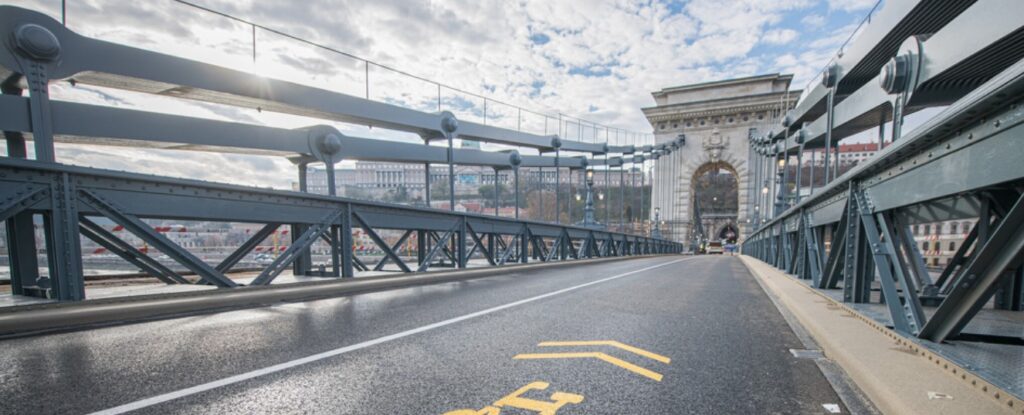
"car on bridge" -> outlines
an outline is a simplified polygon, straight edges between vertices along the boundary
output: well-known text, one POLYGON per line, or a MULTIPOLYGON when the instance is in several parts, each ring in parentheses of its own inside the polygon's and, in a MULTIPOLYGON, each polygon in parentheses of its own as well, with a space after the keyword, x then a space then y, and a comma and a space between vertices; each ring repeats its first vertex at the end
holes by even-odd
POLYGON ((708 242, 705 252, 707 254, 716 254, 720 255, 724 253, 722 242, 708 242))

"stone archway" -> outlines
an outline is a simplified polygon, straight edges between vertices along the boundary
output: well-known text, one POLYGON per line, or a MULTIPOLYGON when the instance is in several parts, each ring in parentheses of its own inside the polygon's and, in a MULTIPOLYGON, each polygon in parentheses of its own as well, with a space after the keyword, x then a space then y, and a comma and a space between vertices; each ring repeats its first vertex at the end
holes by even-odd
POLYGON ((739 235, 739 231, 734 223, 728 223, 723 226, 716 232, 717 238, 725 243, 736 243, 739 235))
MULTIPOLYGON (((738 210, 731 223, 738 231, 739 242, 753 230, 747 219, 754 216, 753 206, 748 201, 757 198, 759 187, 750 181, 749 162, 753 156, 749 144, 749 139, 753 130, 764 132, 775 126, 775 120, 795 105, 801 91, 789 91, 791 75, 770 74, 667 88, 653 93, 657 106, 642 109, 655 131, 655 144, 671 142, 681 135, 685 135, 685 144, 678 150, 657 160, 653 172, 652 206, 658 208, 663 222, 662 235, 673 240, 686 243, 690 242, 694 230, 693 216, 694 178, 701 169, 719 168, 727 170, 736 177, 738 210)), ((725 224, 724 220, 705 232, 720 230, 725 224)))
POLYGON ((696 238, 718 241, 724 239, 722 235, 727 229, 732 231, 728 239, 735 242, 740 234, 738 223, 740 207, 739 201, 740 197, 739 173, 735 167, 723 161, 714 161, 700 165, 694 170, 690 180, 690 207, 692 227, 690 236, 697 244, 696 238), (698 212, 700 217, 698 221, 698 212))

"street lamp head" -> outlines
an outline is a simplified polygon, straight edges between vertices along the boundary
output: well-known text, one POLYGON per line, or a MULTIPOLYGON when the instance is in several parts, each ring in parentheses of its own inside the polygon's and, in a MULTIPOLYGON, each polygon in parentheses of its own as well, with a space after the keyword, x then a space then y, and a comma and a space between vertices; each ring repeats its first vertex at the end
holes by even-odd
POLYGON ((440 115, 441 121, 440 125, 442 132, 449 134, 454 133, 458 128, 459 124, 457 119, 454 114, 449 111, 443 111, 440 115))
POLYGON ((780 168, 784 168, 786 165, 786 160, 784 159, 779 159, 778 161, 778 165, 780 168))
POLYGON ((550 147, 553 149, 559 149, 562 145, 562 140, 556 135, 551 137, 550 142, 550 147))
POLYGON ((588 169, 586 172, 586 180, 589 182, 593 182, 594 172, 592 169, 588 169))
POLYGON ((604 196, 605 196, 603 192, 600 192, 598 195, 598 199, 600 200, 604 200, 604 196))
POLYGON ((583 196, 579 193, 576 193, 575 196, 575 200, 577 201, 581 201, 582 197, 583 196))
POLYGON ((762 194, 767 194, 769 193, 769 189, 768 186, 764 186, 762 189, 762 194))
POLYGON ((660 207, 655 207, 654 211, 656 212, 654 213, 660 213, 660 207))

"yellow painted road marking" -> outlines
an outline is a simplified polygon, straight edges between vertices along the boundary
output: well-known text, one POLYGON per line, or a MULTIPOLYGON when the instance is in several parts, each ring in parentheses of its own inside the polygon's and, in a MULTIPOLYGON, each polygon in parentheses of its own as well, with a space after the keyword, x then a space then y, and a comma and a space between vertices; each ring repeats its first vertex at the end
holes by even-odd
POLYGON ((614 347, 664 363, 669 364, 671 359, 667 357, 642 349, 616 341, 605 340, 603 341, 547 341, 539 343, 538 346, 544 347, 557 346, 609 346, 614 347))
POLYGON ((496 401, 492 406, 488 406, 480 410, 465 409, 447 412, 443 415, 501 415, 502 408, 509 407, 535 412, 539 415, 556 415, 559 409, 567 405, 581 403, 585 398, 581 395, 563 392, 555 392, 550 396, 551 401, 541 401, 522 397, 528 392, 546 390, 550 385, 546 382, 537 381, 531 383, 496 401))
POLYGON ((636 365, 600 352, 579 352, 577 353, 551 353, 529 354, 521 354, 514 356, 514 359, 520 360, 537 359, 563 359, 586 358, 596 358, 619 367, 660 382, 663 376, 660 374, 636 365))

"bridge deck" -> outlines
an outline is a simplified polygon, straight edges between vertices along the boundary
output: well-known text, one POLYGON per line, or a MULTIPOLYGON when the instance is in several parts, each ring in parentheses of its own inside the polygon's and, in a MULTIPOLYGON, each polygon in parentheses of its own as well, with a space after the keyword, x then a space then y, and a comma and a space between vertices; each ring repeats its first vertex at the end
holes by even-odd
MULTIPOLYGON (((80 413, 118 407, 149 413, 189 412, 224 413, 318 412, 323 413, 441 413, 461 409, 479 410, 534 382, 543 382, 521 396, 533 400, 560 399, 568 402, 582 395, 580 404, 569 403, 556 413, 824 413, 823 404, 839 404, 844 414, 849 412, 813 360, 794 357, 790 350, 805 347, 737 257, 659 257, 511 274, 487 278, 100 329, 9 340, 0 358, 6 409, 14 413, 80 413), (613 340, 651 352, 605 345, 539 345, 543 342, 613 340), (517 355, 587 353, 571 359, 527 359, 517 355), (37 399, 39 390, 61 391, 51 398, 37 399)), ((529 404, 506 400, 506 409, 529 404)))

